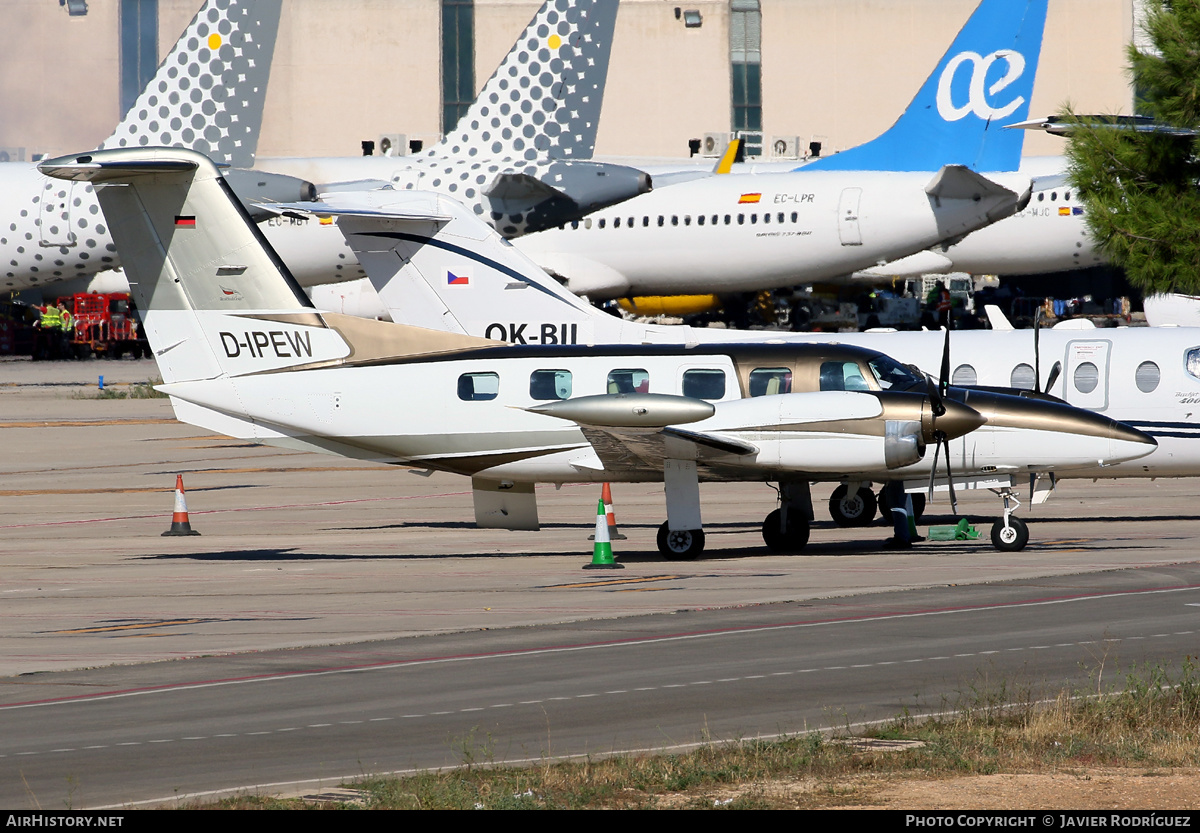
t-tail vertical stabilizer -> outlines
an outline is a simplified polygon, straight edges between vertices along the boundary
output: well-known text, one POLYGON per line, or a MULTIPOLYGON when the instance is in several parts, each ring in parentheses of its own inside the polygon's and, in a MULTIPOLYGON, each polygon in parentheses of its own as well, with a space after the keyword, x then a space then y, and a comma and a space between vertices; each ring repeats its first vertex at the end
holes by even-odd
POLYGON ((889 130, 867 143, 810 163, 803 170, 935 171, 947 164, 961 164, 979 172, 1017 171, 1020 163, 1024 131, 1004 128, 1027 118, 1041 48, 1048 0, 982 0, 902 116, 889 130))

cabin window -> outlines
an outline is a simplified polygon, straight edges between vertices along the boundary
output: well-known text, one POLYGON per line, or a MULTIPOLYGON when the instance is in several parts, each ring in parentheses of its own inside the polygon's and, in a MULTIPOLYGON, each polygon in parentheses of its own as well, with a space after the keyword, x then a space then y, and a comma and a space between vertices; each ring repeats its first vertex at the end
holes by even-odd
POLYGON ((790 216, 790 219, 792 223, 797 223, 798 221, 798 212, 792 212, 790 216))
POLYGON ((633 217, 629 217, 627 221, 627 225, 630 229, 635 227, 635 218, 633 217))
POLYGON ((685 215, 684 218, 684 225, 686 226, 690 226, 692 221, 692 219, 690 215, 685 215))
POLYGON ((768 212, 763 214, 763 222, 767 224, 771 223, 771 214, 768 212))
POLYGON ((1022 363, 1014 367, 1010 376, 1010 387, 1023 390, 1031 390, 1035 389, 1036 383, 1034 368, 1026 363, 1022 363))
POLYGON ((785 223, 785 215, 783 212, 779 212, 777 216, 777 222, 781 224, 785 223))
POLYGON ((579 227, 579 220, 575 220, 571 222, 571 228, 576 231, 579 227))
POLYGON ((590 230, 592 226, 592 218, 585 218, 584 221, 584 228, 590 230))
POLYGON ((598 226, 600 229, 604 229, 606 224, 606 220, 602 218, 598 220, 598 226))
POLYGON ((1144 393, 1149 393, 1154 391, 1159 385, 1161 374, 1159 366, 1154 361, 1145 361, 1138 366, 1135 372, 1135 383, 1138 389, 1144 393))
POLYGON ((1071 192, 1067 190, 1064 194, 1064 201, 1070 201, 1071 199, 1071 192))
POLYGON ((975 368, 968 364, 964 364, 957 367, 953 372, 951 379, 951 384, 958 386, 974 386, 978 384, 978 376, 975 368))
POLYGON ((1039 192, 1037 196, 1037 198, 1039 202, 1044 201, 1045 197, 1045 193, 1043 192, 1039 192))
POLYGON ((1073 375, 1073 379, 1075 387, 1080 393, 1088 394, 1093 392, 1097 388, 1099 380, 1099 373, 1098 368, 1093 362, 1082 362, 1076 367, 1073 375))
POLYGON ((659 227, 663 227, 665 223, 665 219, 663 215, 659 215, 657 219, 657 224, 659 227))
POLYGON ((464 401, 485 401, 495 399, 498 395, 499 378, 497 373, 467 373, 460 376, 458 380, 458 397, 464 401))
POLYGON ((792 373, 789 368, 758 368, 751 371, 749 378, 749 392, 751 397, 791 393, 792 373))
POLYGON ((529 390, 531 399, 542 401, 570 399, 572 392, 572 373, 568 370, 536 370, 531 374, 529 390))
POLYGON ((678 226, 679 224, 679 219, 677 215, 673 215, 671 218, 671 225, 674 226, 678 226))
POLYGON ((650 223, 650 217, 648 216, 643 216, 643 221, 642 223, 643 227, 648 227, 650 223))
POLYGON ((705 225, 705 215, 699 215, 697 218, 697 223, 701 226, 705 225))
POLYGON ((607 382, 607 393, 615 394, 649 393, 649 376, 647 371, 643 369, 618 369, 609 372, 607 382))
POLYGON ((615 217, 613 221, 613 228, 621 228, 621 217, 615 217))
POLYGON ((729 225, 731 224, 731 215, 727 214, 725 215, 724 216, 724 224, 729 225))
POLYGON ((750 217, 751 224, 757 224, 758 216, 756 213, 755 214, 751 214, 750 217))
POLYGON ((866 391, 870 389, 857 362, 850 361, 844 362, 833 361, 822 363, 820 370, 820 391, 866 391))
POLYGON ((740 212, 737 216, 737 221, 738 225, 744 225, 745 221, 745 215, 740 212))
POLYGON ((690 369, 685 371, 683 377, 682 392, 684 396, 708 400, 719 400, 724 398, 726 389, 726 375, 724 371, 719 369, 690 369))

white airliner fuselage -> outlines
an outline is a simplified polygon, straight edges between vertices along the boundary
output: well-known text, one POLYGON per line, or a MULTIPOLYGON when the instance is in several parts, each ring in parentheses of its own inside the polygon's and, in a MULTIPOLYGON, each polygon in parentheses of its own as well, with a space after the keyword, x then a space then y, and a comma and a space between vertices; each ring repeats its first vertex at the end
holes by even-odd
POLYGON ((888 172, 804 172, 742 176, 716 176, 659 189, 560 229, 529 236, 516 245, 551 274, 566 277, 569 289, 593 299, 688 292, 736 292, 826 280, 966 235, 1018 209, 1015 193, 960 168, 952 170, 973 180, 944 193, 936 191, 939 174, 888 172))

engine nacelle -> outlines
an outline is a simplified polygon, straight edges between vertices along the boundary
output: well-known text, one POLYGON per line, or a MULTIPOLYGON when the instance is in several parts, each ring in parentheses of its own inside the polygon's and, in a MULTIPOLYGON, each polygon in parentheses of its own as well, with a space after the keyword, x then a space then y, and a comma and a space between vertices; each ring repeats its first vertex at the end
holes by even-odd
POLYGON ((277 214, 262 207, 261 203, 280 203, 311 202, 317 200, 317 188, 312 182, 290 176, 243 169, 229 169, 224 172, 225 180, 256 223, 263 222, 277 214))

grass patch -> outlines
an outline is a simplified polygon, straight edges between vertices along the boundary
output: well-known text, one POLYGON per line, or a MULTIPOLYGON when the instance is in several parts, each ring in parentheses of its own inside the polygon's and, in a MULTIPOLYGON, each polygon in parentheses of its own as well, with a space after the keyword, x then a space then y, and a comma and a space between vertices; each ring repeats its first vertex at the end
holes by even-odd
POLYGON ((157 391, 154 386, 162 384, 161 378, 155 378, 142 383, 125 384, 121 383, 113 383, 108 385, 103 389, 79 391, 71 396, 75 399, 152 399, 169 398, 166 394, 157 391))
MULTIPOLYGON (((769 741, 752 740, 714 744, 683 754, 625 756, 515 768, 490 765, 490 740, 480 745, 473 732, 453 744, 464 763, 461 768, 400 778, 365 778, 352 785, 365 793, 364 807, 371 809, 769 809, 853 806, 871 803, 879 785, 909 779, 936 779, 996 773, 1079 773, 1091 768, 1141 768, 1141 775, 1160 775, 1171 768, 1200 766, 1200 673, 1190 657, 1177 669, 1145 667, 1123 674, 1121 683, 1102 691, 1097 680, 1092 691, 1062 691, 1050 698, 1038 698, 1032 689, 1013 690, 1006 684, 971 687, 938 715, 921 717, 907 711, 862 737, 922 741, 888 753, 813 733, 769 741)), ((307 806, 303 802, 244 797, 218 803, 222 807, 245 809, 307 806)))

